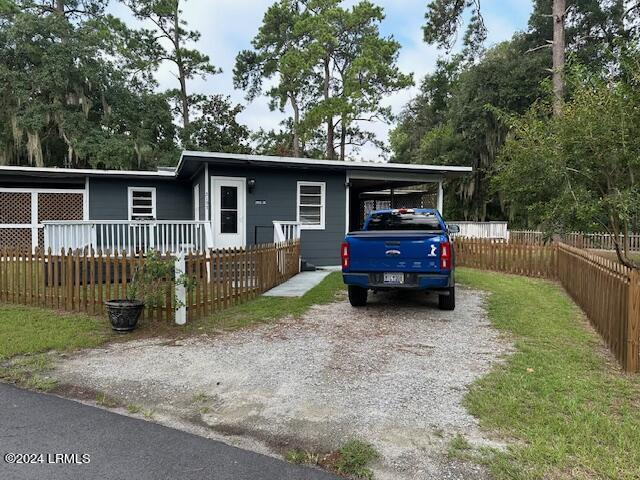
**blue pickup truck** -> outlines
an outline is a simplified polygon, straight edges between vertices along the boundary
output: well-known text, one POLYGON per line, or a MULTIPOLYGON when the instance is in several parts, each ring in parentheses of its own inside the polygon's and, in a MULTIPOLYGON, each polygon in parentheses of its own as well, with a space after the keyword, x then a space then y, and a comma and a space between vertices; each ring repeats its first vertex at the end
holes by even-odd
POLYGON ((394 209, 374 211, 365 220, 363 230, 347 234, 341 248, 342 270, 344 283, 348 286, 348 294, 351 305, 357 307, 366 305, 369 290, 409 289, 431 291, 436 291, 439 296, 439 308, 445 310, 455 310, 455 285, 454 268, 455 256, 449 234, 459 232, 459 227, 455 225, 446 225, 439 212, 433 209, 394 209))

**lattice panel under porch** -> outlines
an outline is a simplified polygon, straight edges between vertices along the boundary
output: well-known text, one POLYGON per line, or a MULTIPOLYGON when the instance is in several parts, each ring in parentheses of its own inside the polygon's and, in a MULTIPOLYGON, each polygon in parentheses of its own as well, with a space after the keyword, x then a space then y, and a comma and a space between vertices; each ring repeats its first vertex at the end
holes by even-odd
POLYGON ((79 193, 64 193, 38 193, 38 222, 60 220, 83 220, 83 195, 79 193))
POLYGON ((27 192, 0 192, 0 224, 27 224, 31 223, 31 194, 27 192))
POLYGON ((32 242, 31 238, 32 232, 30 228, 0 228, 0 247, 16 247, 31 248, 32 242))

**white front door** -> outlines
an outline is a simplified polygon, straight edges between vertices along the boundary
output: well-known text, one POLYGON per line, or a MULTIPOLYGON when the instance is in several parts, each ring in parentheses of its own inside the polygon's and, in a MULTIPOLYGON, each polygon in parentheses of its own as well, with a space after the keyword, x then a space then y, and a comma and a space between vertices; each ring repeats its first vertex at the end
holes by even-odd
POLYGON ((215 248, 244 247, 246 242, 245 222, 246 210, 246 195, 245 191, 246 179, 235 177, 212 177, 212 218, 215 248))

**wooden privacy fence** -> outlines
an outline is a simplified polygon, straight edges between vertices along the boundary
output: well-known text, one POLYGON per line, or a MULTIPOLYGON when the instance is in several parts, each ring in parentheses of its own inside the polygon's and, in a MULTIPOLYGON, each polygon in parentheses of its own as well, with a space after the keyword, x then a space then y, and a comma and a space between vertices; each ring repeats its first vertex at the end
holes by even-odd
POLYGON ((536 277, 555 278, 557 249, 552 245, 532 245, 496 239, 480 239, 456 238, 454 242, 457 265, 536 277))
MULTIPOLYGON (((4 302, 52 308, 72 312, 81 312, 91 314, 104 314, 106 310, 104 304, 105 299, 125 298, 135 269, 144 263, 144 256, 130 256, 126 253, 79 250, 56 253, 50 251, 10 248, 1 248, 0 253, 0 301, 4 302)), ((185 273, 195 279, 195 286, 188 292, 186 304, 188 320, 213 313, 251 298, 285 281, 299 272, 300 246, 298 240, 277 244, 270 244, 231 249, 211 250, 205 254, 187 253, 185 260, 185 273)), ((174 296, 173 285, 168 281, 165 286, 165 302, 157 307, 145 309, 145 318, 171 321, 174 317, 174 296)), ((160 258, 173 259, 168 254, 160 258)))
MULTIPOLYGON (((553 236, 553 240, 561 242, 571 246, 587 249, 591 249, 614 250, 614 235, 607 233, 597 233, 571 232, 555 235, 553 236)), ((538 245, 545 243, 546 239, 548 244, 551 238, 545 238, 544 232, 529 230, 523 231, 509 231, 510 241, 514 242, 538 245)), ((630 234, 627 239, 629 251, 640 252, 640 234, 630 234)), ((618 242, 623 245, 623 237, 621 235, 618 242)))
POLYGON ((560 243, 557 248, 558 252, 558 279, 573 299, 581 308, 625 369, 632 372, 640 371, 640 279, 637 271, 630 269, 615 261, 560 243))
POLYGON ((206 316, 231 306, 251 299, 291 278, 300 271, 300 241, 289 241, 283 243, 226 251, 212 251, 207 254, 189 254, 186 258, 186 274, 195 279, 195 286, 187 293, 187 321, 206 316))
POLYGON ((537 245, 513 242, 513 236, 510 242, 487 239, 470 239, 458 238, 454 241, 457 265, 535 277, 558 280, 569 294, 585 313, 594 327, 600 334, 625 370, 632 372, 640 372, 640 272, 628 268, 617 262, 567 244, 559 243, 537 245))

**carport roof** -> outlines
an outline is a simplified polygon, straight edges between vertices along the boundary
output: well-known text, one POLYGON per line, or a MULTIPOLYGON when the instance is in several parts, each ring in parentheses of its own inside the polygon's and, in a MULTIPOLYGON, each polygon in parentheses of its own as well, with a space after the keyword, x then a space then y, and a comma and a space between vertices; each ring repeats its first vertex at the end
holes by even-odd
POLYGON ((271 156, 192 151, 183 151, 176 170, 178 176, 184 175, 189 176, 196 172, 202 163, 217 165, 245 165, 269 167, 280 167, 284 166, 292 168, 357 172, 364 171, 368 172, 434 175, 448 178, 457 177, 472 172, 472 167, 460 166, 432 165, 377 162, 349 161, 315 159, 305 158, 271 156))

